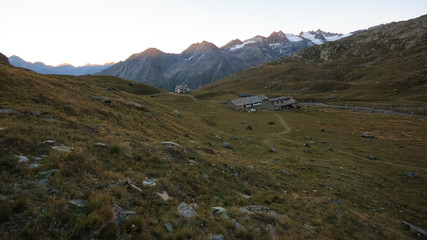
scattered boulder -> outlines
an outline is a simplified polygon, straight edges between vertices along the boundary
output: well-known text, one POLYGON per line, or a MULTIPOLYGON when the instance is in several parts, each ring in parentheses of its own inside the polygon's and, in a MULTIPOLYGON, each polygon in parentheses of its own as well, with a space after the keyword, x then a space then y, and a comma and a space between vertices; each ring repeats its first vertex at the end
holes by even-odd
POLYGON ((253 128, 249 125, 245 128, 248 130, 252 130, 253 128))
POLYGON ((406 175, 406 177, 413 179, 415 178, 415 176, 413 172, 411 171, 412 172, 408 172, 406 175))
POLYGON ((129 101, 128 103, 138 108, 142 108, 142 105, 138 103, 133 101, 129 101))
POLYGON ((86 125, 82 127, 82 131, 90 133, 98 133, 98 130, 89 126, 86 125))
POLYGON ((232 136, 228 139, 233 140, 237 140, 240 139, 236 136, 232 136))
POLYGON ((224 236, 222 235, 214 235, 216 236, 212 236, 211 239, 212 240, 224 240, 224 236))
POLYGON ((22 163, 28 162, 29 159, 27 159, 29 158, 23 155, 14 155, 18 160, 21 164, 22 163))
POLYGON ((235 228, 235 229, 240 230, 241 229, 245 229, 244 226, 239 223, 234 219, 231 219, 231 221, 233 224, 235 228))
POLYGON ((339 199, 331 199, 331 202, 337 204, 337 205, 341 205, 341 203, 339 199))
POLYGON ((166 191, 163 191, 163 193, 156 193, 165 201, 166 201, 172 198, 173 197, 170 197, 166 191))
POLYGON ((329 142, 325 141, 321 141, 322 144, 327 144, 329 142))
POLYGON ((165 223, 164 226, 167 231, 171 233, 175 230, 174 229, 171 223, 167 222, 169 223, 165 223))
POLYGON ((105 147, 108 146, 104 143, 100 142, 96 142, 95 141, 94 146, 99 147, 105 147))
POLYGON ((157 178, 156 180, 156 178, 152 178, 152 179, 147 178, 143 181, 143 185, 145 186, 149 186, 152 187, 156 185, 157 178))
POLYGON ((329 152, 334 151, 333 148, 328 148, 327 151, 329 152))
POLYGON ((69 203, 76 206, 81 208, 86 206, 87 201, 82 199, 72 199, 74 200, 69 200, 69 203))
POLYGON ((264 212, 275 216, 279 214, 277 212, 273 210, 268 207, 262 206, 250 205, 252 206, 248 206, 240 208, 240 210, 242 213, 246 213, 248 214, 264 212))
POLYGON ((273 152, 271 153, 276 152, 276 149, 275 148, 271 146, 269 150, 269 152, 273 152))
POLYGON ((39 111, 31 111, 27 113, 32 116, 37 117, 41 115, 41 112, 39 111))
POLYGON ((73 148, 65 145, 63 144, 58 144, 60 145, 51 146, 51 150, 52 149, 56 151, 63 152, 68 152, 66 153, 72 152, 73 148))
POLYGON ((177 110, 173 110, 173 112, 172 112, 174 115, 181 116, 180 112, 177 110))
POLYGON ((222 138, 221 136, 217 135, 214 136, 214 137, 219 140, 223 139, 222 138))
POLYGON ((9 109, 0 109, 0 114, 14 114, 17 112, 15 110, 9 109))
POLYGON ((377 157, 373 155, 371 155, 367 157, 369 158, 367 159, 376 160, 377 160, 377 157))
POLYGON ((88 96, 91 98, 99 101, 105 103, 110 103, 113 102, 109 99, 101 96, 88 96))
POLYGON ((31 169, 39 167, 41 165, 38 163, 32 163, 30 164, 29 165, 30 170, 31 169))
POLYGON ((166 142, 161 142, 161 145, 169 147, 181 147, 181 145, 177 143, 170 141, 164 141, 166 142))
POLYGON ((221 214, 225 217, 223 218, 229 219, 229 215, 227 210, 225 208, 221 207, 212 207, 212 215, 214 216, 221 215, 221 214))
POLYGON ((305 147, 310 147, 310 144, 309 143, 305 143, 304 146, 305 147))
POLYGON ((370 134, 364 134, 360 137, 365 138, 375 138, 375 136, 370 134))
POLYGON ((313 138, 310 136, 305 136, 305 138, 310 140, 311 139, 313 138))
POLYGON ((320 121, 315 122, 319 125, 320 125, 324 124, 320 121))
POLYGON ((325 129, 321 128, 320 130, 321 132, 325 132, 325 129))
POLYGON ((181 202, 177 209, 179 214, 183 217, 185 218, 189 218, 198 216, 197 212, 189 205, 187 203, 183 202, 181 202))
POLYGON ((112 86, 108 86, 107 89, 109 91, 118 91, 118 89, 117 88, 112 86))
POLYGON ((270 125, 274 125, 276 123, 273 121, 271 121, 267 124, 270 125))
POLYGON ((118 225, 121 225, 128 219, 132 216, 137 215, 137 213, 133 211, 129 211, 124 209, 117 205, 116 204, 113 208, 113 212, 114 212, 116 217, 115 221, 116 221, 118 225))
POLYGON ((224 148, 229 148, 227 149, 231 148, 231 144, 227 142, 225 142, 222 144, 224 148))

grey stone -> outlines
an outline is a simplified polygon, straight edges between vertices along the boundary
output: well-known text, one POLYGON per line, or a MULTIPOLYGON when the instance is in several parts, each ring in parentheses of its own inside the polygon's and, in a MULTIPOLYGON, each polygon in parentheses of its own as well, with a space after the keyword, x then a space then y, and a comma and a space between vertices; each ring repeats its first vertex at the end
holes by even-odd
POLYGON ((147 178, 143 181, 143 185, 145 186, 149 186, 152 187, 156 185, 156 183, 157 179, 155 178, 153 178, 149 179, 151 178, 147 178))
POLYGON ((304 146, 305 147, 310 147, 310 144, 309 143, 305 143, 304 146))
POLYGON ((1 194, 0 195, 0 201, 4 201, 6 198, 7 197, 1 194))
POLYGON ((232 136, 231 135, 230 140, 237 140, 240 139, 236 136, 232 136))
POLYGON ((233 224, 235 228, 235 229, 240 230, 241 229, 245 229, 244 226, 239 223, 234 219, 231 219, 231 221, 233 224))
POLYGON ((164 141, 166 142, 161 142, 161 145, 169 147, 181 147, 181 145, 177 143, 170 141, 164 141))
POLYGON ((310 136, 305 136, 306 139, 312 139, 312 137, 310 136))
POLYGON ((231 148, 231 144, 227 142, 225 142, 222 144, 224 148, 231 148))
POLYGON ((252 130, 253 128, 252 127, 248 125, 246 128, 248 130, 252 130))
POLYGON ((55 143, 57 141, 53 140, 45 140, 41 143, 51 145, 55 143))
POLYGON ((413 179, 415 178, 415 176, 413 172, 411 171, 412 172, 408 172, 406 175, 406 177, 413 179))
POLYGON ((117 205, 116 204, 113 208, 113 210, 115 214, 116 218, 115 220, 119 226, 120 225, 121 225, 132 216, 137 215, 137 213, 133 211, 126 210, 117 205))
POLYGON ((31 163, 29 166, 30 169, 39 167, 41 165, 38 163, 31 163))
POLYGON ((283 169, 282 172, 288 175, 290 175, 291 174, 289 170, 285 169, 283 169))
POLYGON ((368 134, 364 134, 360 137, 365 138, 375 138, 375 136, 373 135, 368 134))
POLYGON ((274 147, 270 147, 269 152, 276 152, 276 149, 274 147))
POLYGON ((109 99, 104 97, 98 96, 90 96, 90 98, 92 98, 101 102, 106 103, 110 103, 113 102, 109 99))
POLYGON ((138 103, 133 101, 129 101, 128 103, 138 108, 142 108, 142 105, 138 103))
POLYGON ((337 204, 337 205, 341 205, 341 203, 339 199, 331 199, 331 202, 337 204))
POLYGON ((173 110, 173 112, 172 112, 174 115, 181 116, 180 112, 177 110, 173 110))
POLYGON ((12 114, 16 113, 16 111, 11 109, 0 109, 0 114, 12 114))
POLYGON ((112 86, 108 86, 107 89, 109 91, 117 91, 118 89, 117 88, 112 86))
POLYGON ((214 136, 214 137, 219 140, 223 139, 222 138, 221 136, 217 135, 214 136))
POLYGON ((18 160, 21 164, 22 163, 28 162, 28 158, 26 156, 22 155, 14 155, 18 160))
POLYGON ((271 121, 267 124, 272 125, 276 124, 275 123, 274 121, 271 121))
POLYGON ((87 201, 82 199, 72 199, 74 200, 69 200, 69 203, 76 206, 81 208, 86 206, 87 201))
POLYGON ((95 141, 94 146, 101 147, 105 147, 108 146, 104 143, 100 142, 96 142, 95 141))
POLYGON ((327 144, 329 142, 325 141, 321 141, 322 144, 327 144))
POLYGON ((320 130, 321 132, 325 132, 325 129, 321 128, 320 130))
POLYGON ((167 231, 171 233, 175 230, 174 229, 171 223, 167 222, 169 223, 165 223, 164 226, 167 231))
POLYGON ((117 184, 113 184, 115 183, 108 185, 107 188, 110 189, 111 189, 117 186, 117 184))
POLYGON ((315 122, 319 125, 320 125, 324 124, 320 121, 315 122))
POLYGON ((370 155, 369 157, 368 155, 368 159, 375 160, 377 159, 377 157, 373 155, 370 155))
POLYGON ((51 146, 51 150, 52 149, 56 151, 63 152, 70 152, 74 149, 71 147, 67 146, 63 144, 61 144, 59 145, 51 146))
POLYGON ((224 240, 224 236, 222 235, 214 235, 216 236, 212 236, 211 239, 212 240, 224 240))
POLYGON ((252 206, 248 206, 240 208, 240 211, 243 213, 251 214, 254 213, 264 212, 275 216, 279 214, 277 212, 273 210, 268 207, 262 206, 250 205, 252 206))
POLYGON ((328 148, 327 151, 329 152, 334 151, 333 148, 328 148))
POLYGON ((37 117, 41 115, 40 111, 30 111, 28 114, 32 116, 37 117))
POLYGON ((184 202, 181 202, 177 209, 179 214, 183 217, 185 218, 189 218, 198 216, 197 212, 189 205, 184 202))
POLYGON ((221 215, 221 214, 227 219, 229 219, 229 215, 227 210, 225 208, 221 207, 212 207, 212 215, 214 216, 221 215))

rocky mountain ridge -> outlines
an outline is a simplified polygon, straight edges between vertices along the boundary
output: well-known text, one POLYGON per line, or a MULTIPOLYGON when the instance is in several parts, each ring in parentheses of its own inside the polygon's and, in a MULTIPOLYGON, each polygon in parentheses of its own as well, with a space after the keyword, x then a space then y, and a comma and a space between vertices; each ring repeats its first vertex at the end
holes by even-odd
POLYGON ((88 65, 76 67, 72 65, 68 64, 62 64, 57 66, 53 66, 47 65, 41 62, 33 62, 35 63, 28 62, 19 57, 14 55, 14 56, 9 57, 10 64, 16 67, 20 67, 32 70, 38 73, 45 74, 50 74, 71 75, 80 76, 82 75, 93 74, 103 70, 113 65, 113 63, 109 63, 102 65, 93 64, 93 65, 88 64, 88 65))
POLYGON ((100 75, 112 75, 156 86, 164 89, 171 90, 178 84, 187 84, 191 89, 195 89, 243 70, 291 55, 305 48, 346 37, 347 35, 328 33, 318 30, 315 32, 302 32, 298 35, 283 33, 282 31, 274 32, 268 37, 258 36, 242 41, 238 39, 234 39, 222 47, 218 47, 214 44, 206 41, 199 43, 195 43, 190 46, 180 54, 173 54, 165 53, 157 49, 148 49, 140 53, 134 54, 124 61, 118 63, 98 73, 100 75))

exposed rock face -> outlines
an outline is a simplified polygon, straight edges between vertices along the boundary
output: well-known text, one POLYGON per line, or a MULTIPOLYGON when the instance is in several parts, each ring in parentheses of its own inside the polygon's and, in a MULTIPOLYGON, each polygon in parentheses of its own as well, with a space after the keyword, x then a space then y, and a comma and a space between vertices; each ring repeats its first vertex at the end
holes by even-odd
POLYGON ((6 64, 10 64, 8 58, 4 55, 1 53, 0 54, 0 63, 6 64))
POLYGON ((281 31, 272 33, 269 37, 256 36, 250 39, 243 41, 236 39, 231 41, 224 46, 220 48, 211 43, 205 41, 193 44, 180 54, 168 54, 154 48, 150 48, 138 54, 134 54, 124 61, 116 64, 102 71, 97 74, 104 75, 112 75, 128 79, 153 85, 164 89, 171 90, 177 85, 185 83, 190 89, 194 89, 241 71, 271 61, 288 56, 302 49, 329 41, 339 39, 343 35, 326 33, 319 30, 315 32, 309 32, 302 35, 285 34, 281 31))

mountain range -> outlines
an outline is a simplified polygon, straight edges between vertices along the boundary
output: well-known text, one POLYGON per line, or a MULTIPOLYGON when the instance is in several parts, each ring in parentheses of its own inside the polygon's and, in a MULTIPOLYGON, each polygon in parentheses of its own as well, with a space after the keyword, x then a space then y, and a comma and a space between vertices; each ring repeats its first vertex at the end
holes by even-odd
POLYGON ((269 37, 258 36, 242 41, 238 39, 233 40, 221 47, 218 47, 212 43, 205 41, 199 43, 195 43, 190 46, 180 54, 174 54, 166 53, 154 48, 150 48, 140 53, 134 54, 124 61, 119 62, 97 74, 102 75, 111 75, 152 85, 168 90, 172 90, 178 84, 187 84, 191 89, 195 89, 246 69, 256 66, 291 55, 305 48, 340 39, 349 35, 331 33, 318 30, 316 31, 302 32, 298 35, 292 34, 286 34, 281 31, 272 33, 269 37))
POLYGON ((53 66, 47 65, 41 62, 37 62, 33 63, 32 62, 28 62, 17 56, 10 56, 9 59, 10 64, 16 67, 20 67, 32 70, 38 73, 45 74, 73 75, 77 76, 90 74, 94 74, 103 70, 113 65, 113 63, 109 63, 102 65, 90 65, 90 64, 83 66, 76 67, 72 65, 68 64, 64 64, 57 66, 53 66))

